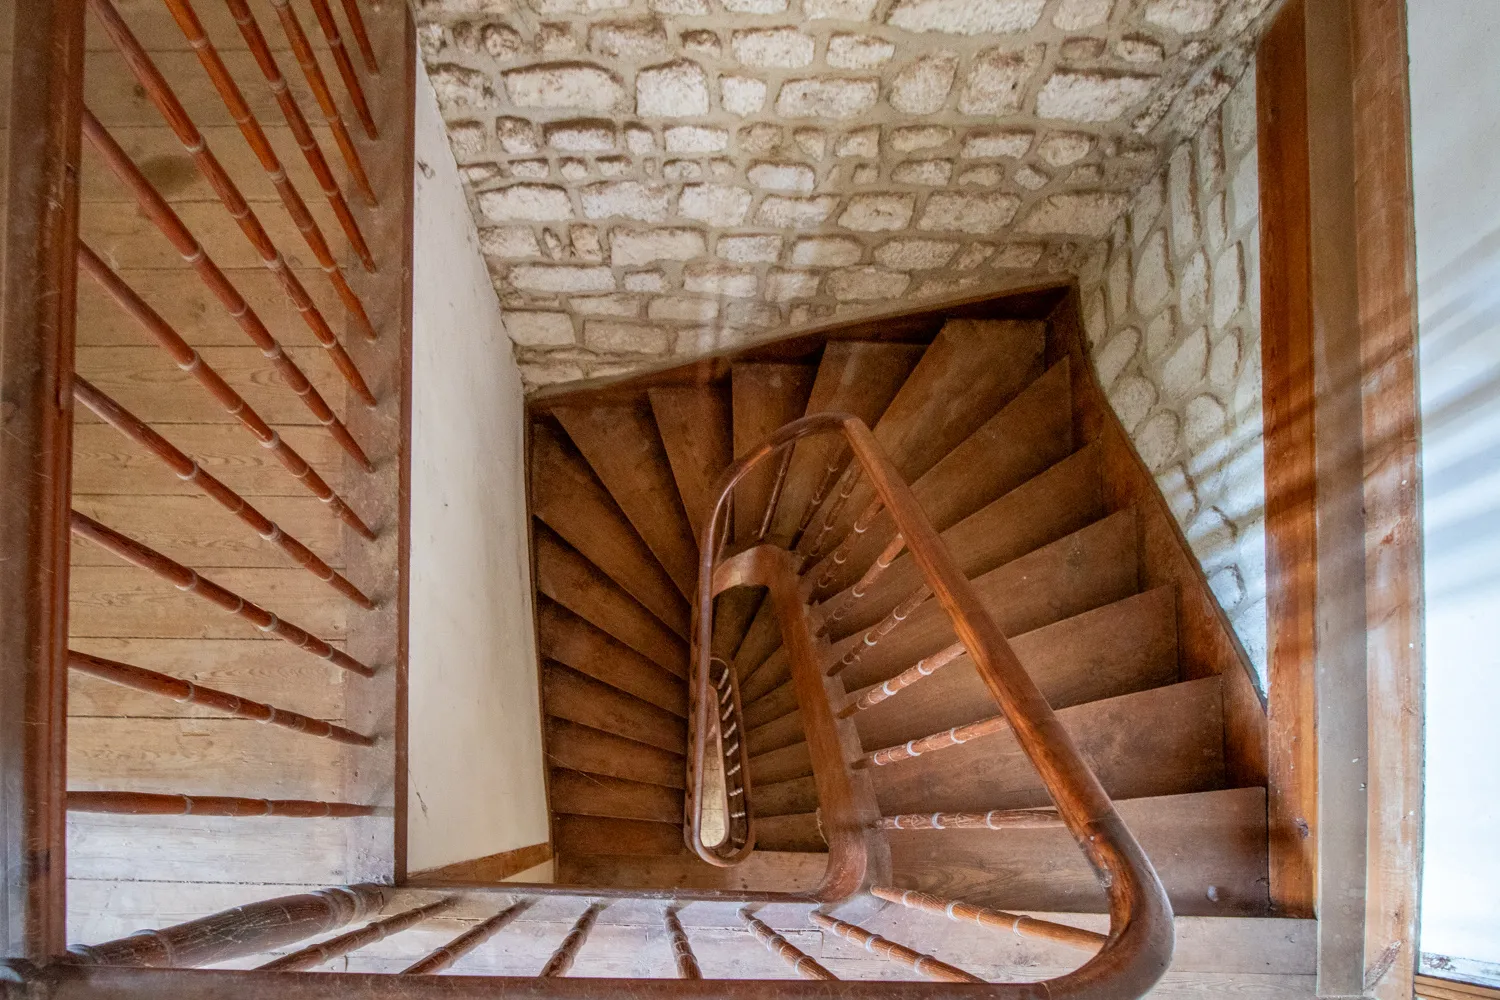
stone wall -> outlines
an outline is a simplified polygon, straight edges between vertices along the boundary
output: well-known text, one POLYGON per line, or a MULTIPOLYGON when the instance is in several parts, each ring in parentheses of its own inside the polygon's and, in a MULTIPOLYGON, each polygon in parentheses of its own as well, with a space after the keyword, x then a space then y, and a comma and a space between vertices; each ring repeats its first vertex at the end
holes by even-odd
POLYGON ((1142 188, 1105 243, 1087 257, 1080 274, 1086 324, 1098 373, 1112 403, 1171 506, 1256 669, 1264 691, 1266 651, 1263 440, 1259 324, 1258 178, 1254 68, 1249 70, 1197 135, 1174 148, 1167 166, 1142 188))

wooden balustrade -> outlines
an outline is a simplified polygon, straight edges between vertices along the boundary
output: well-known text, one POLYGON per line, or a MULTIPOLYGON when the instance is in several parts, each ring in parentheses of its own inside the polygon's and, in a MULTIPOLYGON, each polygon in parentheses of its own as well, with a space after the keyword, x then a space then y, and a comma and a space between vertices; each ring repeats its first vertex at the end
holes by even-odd
POLYGON ((74 510, 71 515, 71 528, 73 533, 90 540, 137 566, 152 571, 184 592, 192 593, 248 621, 258 629, 352 672, 368 677, 374 676, 374 670, 326 642, 221 586, 200 576, 197 572, 134 540, 74 510))
POLYGON ((802 568, 813 565, 823 557, 823 548, 849 500, 855 491, 861 479, 861 471, 858 465, 851 464, 844 469, 839 481, 839 489, 820 522, 819 531, 808 540, 804 535, 805 546, 798 548, 804 555, 802 568))
POLYGON ((290 358, 247 302, 159 193, 92 113, 85 109, 83 113, 83 133, 116 175, 135 196, 141 210, 160 230, 195 271, 251 340, 271 362, 291 390, 299 396, 318 422, 326 426, 342 447, 368 471, 373 471, 373 464, 315 387, 290 358))
POLYGON ((538 974, 539 978, 554 978, 566 976, 600 913, 607 904, 603 901, 596 901, 589 906, 577 919, 572 928, 538 974))
POLYGON ((1097 952, 1107 940, 1107 935, 1047 920, 977 906, 954 900, 947 900, 925 893, 882 886, 874 886, 869 890, 875 897, 925 912, 944 916, 957 922, 971 922, 986 928, 1008 930, 1020 936, 1044 940, 1090 952, 1097 952))
POLYGON ((933 979, 957 983, 985 983, 983 979, 933 957, 906 947, 867 930, 855 924, 846 922, 815 911, 809 917, 816 926, 862 947, 869 952, 910 968, 933 979))
MULTIPOLYGON (((817 633, 824 634, 847 614, 865 595, 870 587, 890 566, 905 548, 904 537, 898 532, 882 552, 851 589, 849 593, 839 605, 820 617, 817 633)), ((830 570, 817 584, 819 590, 833 583, 834 577, 830 570)))
POLYGON ((80 241, 77 248, 77 258, 81 268, 99 283, 101 287, 165 349, 179 368, 194 376, 226 411, 236 418, 293 476, 333 510, 337 516, 366 539, 375 539, 375 534, 333 490, 302 456, 283 441, 280 436, 207 362, 90 248, 80 241))
POLYGON ((802 978, 811 980, 832 981, 838 979, 831 972, 790 943, 787 939, 746 910, 741 910, 739 915, 750 931, 767 949, 787 963, 802 978))
POLYGON ((349 818, 375 815, 377 807, 350 803, 303 800, 286 800, 119 791, 68 791, 66 800, 68 811, 75 812, 132 815, 186 815, 232 817, 349 818))
POLYGON ((376 334, 362 303, 347 281, 319 225, 286 172, 266 134, 211 40, 207 37, 190 0, 163 0, 196 53, 229 111, 278 193, 286 209, 320 266, 327 274, 341 302, 368 339, 375 340, 376 334))
MULTIPOLYGON (((225 0, 233 18, 276 100, 286 122, 352 247, 366 270, 373 273, 376 265, 367 242, 340 189, 320 145, 313 133, 300 106, 288 85, 257 21, 245 0, 225 0)), ((375 200, 367 177, 362 169, 350 172, 367 200, 373 204, 375 200)))
POLYGON ((851 530, 835 549, 828 560, 830 564, 819 577, 813 589, 820 590, 831 586, 837 578, 836 569, 846 563, 855 546, 869 529, 883 508, 878 499, 871 502, 855 522, 851 530))
POLYGON ((869 690, 857 700, 840 711, 840 718, 847 718, 860 711, 868 710, 963 656, 965 652, 963 643, 957 642, 932 655, 923 658, 902 673, 869 690))
POLYGON ((452 908, 459 901, 457 896, 448 896, 427 904, 414 907, 397 914, 374 921, 359 929, 292 953, 257 967, 258 971, 289 972, 307 970, 403 931, 452 908))
POLYGON ((757 542, 763 540, 768 532, 774 518, 777 506, 784 491, 794 451, 793 447, 785 447, 778 465, 771 492, 767 501, 755 538, 757 542))
POLYGON ((338 928, 386 905, 390 888, 378 885, 360 884, 265 900, 226 910, 162 930, 145 930, 104 944, 69 946, 69 960, 76 964, 117 966, 195 968, 263 953, 338 928))
MULTIPOLYGON (((317 306, 270 237, 260 219, 222 165, 161 72, 128 27, 111 0, 88 0, 90 7, 107 32, 147 96, 151 100, 262 260, 275 276, 319 343, 327 350, 337 370, 369 406, 377 404, 374 395, 317 306)), ((225 73, 225 79, 238 98, 238 90, 225 73)), ((214 81, 223 94, 222 82, 215 76, 214 81)))
POLYGON ((498 913, 466 931, 448 943, 425 956, 402 971, 401 975, 433 975, 445 970, 489 939, 523 912, 529 905, 528 901, 522 900, 514 903, 498 913))
POLYGON ((894 608, 878 623, 862 635, 861 641, 851 646, 840 659, 829 667, 829 675, 835 675, 860 662, 864 651, 874 647, 910 616, 931 594, 931 590, 925 586, 921 586, 894 608))
POLYGON ((377 742, 374 738, 331 723, 199 685, 144 668, 77 651, 69 650, 69 669, 122 686, 168 698, 178 702, 197 705, 233 716, 292 730, 307 735, 355 746, 372 746, 377 742))
POLYGON ((859 762, 859 766, 885 766, 925 754, 957 746, 982 737, 1005 731, 1010 728, 1009 722, 1001 715, 969 724, 954 727, 949 730, 912 740, 900 745, 880 749, 869 754, 859 762))
POLYGON ((678 978, 688 980, 698 980, 703 978, 702 974, 691 948, 690 942, 675 910, 670 907, 664 912, 664 924, 671 945, 678 978))
POLYGON ((996 830, 1056 828, 1064 825, 1056 809, 1051 807, 1039 807, 1030 809, 994 810, 983 813, 942 812, 883 816, 879 824, 881 829, 910 831, 921 830, 977 829, 996 830))
POLYGON ((368 73, 376 75, 379 71, 379 67, 357 0, 342 0, 342 6, 368 73))
POLYGON ((162 460, 180 480, 193 483, 246 524, 262 538, 277 545, 300 565, 362 607, 371 610, 375 603, 293 536, 288 535, 276 524, 145 423, 80 376, 74 376, 73 396, 102 420, 162 460))
MULTIPOLYGON (((350 172, 362 194, 372 206, 378 203, 357 150, 345 124, 295 9, 285 0, 271 0, 293 51, 350 172)), ((235 0, 229 0, 233 8, 235 0)))
POLYGON ((310 0, 315 17, 328 44, 341 78, 366 134, 372 140, 379 139, 379 134, 358 76, 343 43, 339 29, 327 0, 310 0))

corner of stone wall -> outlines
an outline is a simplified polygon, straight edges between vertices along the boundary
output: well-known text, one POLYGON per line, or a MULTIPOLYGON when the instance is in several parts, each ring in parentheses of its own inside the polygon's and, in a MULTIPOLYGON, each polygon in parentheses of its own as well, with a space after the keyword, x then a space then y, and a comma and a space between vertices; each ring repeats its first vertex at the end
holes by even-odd
POLYGON ((1176 147, 1162 171, 1145 185, 1107 239, 1085 261, 1079 277, 1090 348, 1097 372, 1114 408, 1162 490, 1252 662, 1262 691, 1266 681, 1266 634, 1263 447, 1260 347, 1257 126, 1253 64, 1196 134, 1176 147))

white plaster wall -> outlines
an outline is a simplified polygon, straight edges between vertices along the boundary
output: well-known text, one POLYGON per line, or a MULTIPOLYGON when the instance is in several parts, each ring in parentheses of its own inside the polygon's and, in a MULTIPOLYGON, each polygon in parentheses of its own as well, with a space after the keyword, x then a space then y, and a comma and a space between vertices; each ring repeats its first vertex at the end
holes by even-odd
POLYGON ((526 526, 522 385, 431 86, 419 64, 416 123, 410 640, 409 869, 421 870, 547 841, 548 835, 526 526))
POLYGON ((1500 755, 1500 645, 1495 631, 1500 623, 1500 165, 1500 110, 1495 101, 1500 92, 1500 4, 1492 0, 1421 0, 1409 16, 1423 436, 1427 704, 1425 854, 1420 938, 1425 972, 1500 982, 1500 755))

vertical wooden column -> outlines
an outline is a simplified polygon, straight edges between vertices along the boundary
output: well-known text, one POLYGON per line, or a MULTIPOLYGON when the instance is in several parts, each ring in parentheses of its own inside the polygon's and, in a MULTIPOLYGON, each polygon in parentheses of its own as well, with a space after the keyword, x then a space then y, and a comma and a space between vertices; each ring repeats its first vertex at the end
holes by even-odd
POLYGON ((702 974, 692 950, 690 942, 675 909, 669 907, 664 914, 664 923, 671 945, 678 978, 694 980, 703 979, 702 974))
POLYGON ((9 104, 10 137, 5 182, 5 244, 0 256, 4 319, 0 329, 0 552, 0 723, 0 933, 5 955, 41 961, 65 949, 64 852, 69 505, 72 441, 72 396, 68 384, 73 362, 81 98, 84 44, 83 5, 65 0, 28 0, 7 6, 4 16, 13 18, 13 65, 5 96, 9 104))

